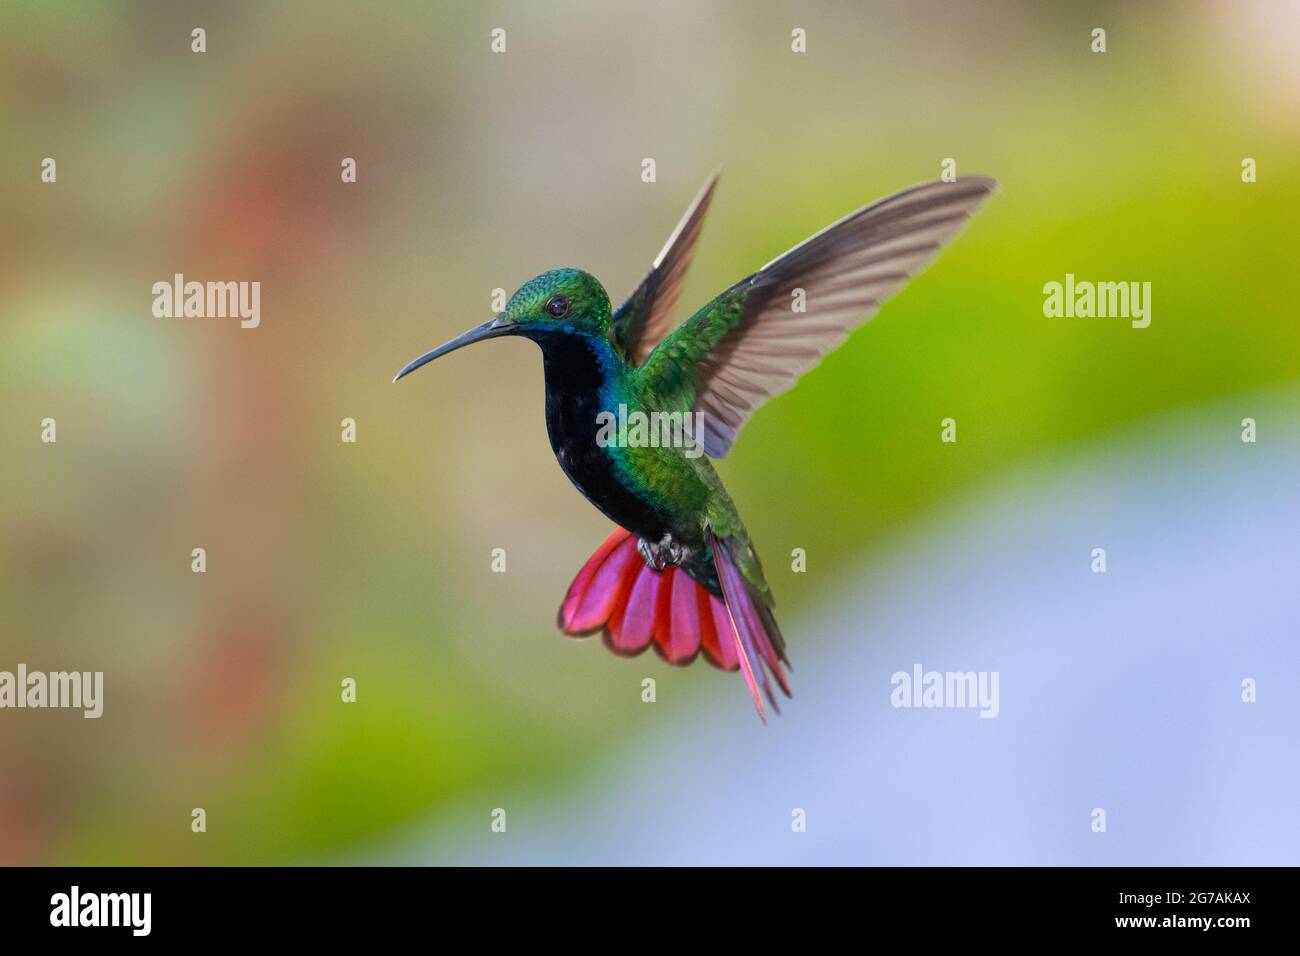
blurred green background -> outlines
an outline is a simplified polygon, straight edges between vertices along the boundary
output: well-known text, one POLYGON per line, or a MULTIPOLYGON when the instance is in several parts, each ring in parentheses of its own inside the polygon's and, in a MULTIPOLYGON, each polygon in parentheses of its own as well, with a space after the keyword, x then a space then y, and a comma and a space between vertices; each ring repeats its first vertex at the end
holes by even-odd
MULTIPOLYGON (((0 7, 0 449, 0 668, 104 670, 106 715, 94 722, 69 712, 0 712, 0 863, 279 863, 337 859, 472 799, 497 807, 520 793, 581 791, 602 761, 672 725, 674 709, 711 694, 748 706, 738 680, 702 665, 676 671, 649 655, 630 662, 556 634, 553 614, 572 576, 609 529, 555 466, 545 435, 539 356, 522 340, 479 346, 394 387, 389 379, 406 360, 488 317, 492 293, 554 266, 585 267, 618 299, 635 285, 695 190, 719 163, 724 173, 682 305, 696 305, 829 222, 894 190, 939 176, 941 160, 1000 179, 1001 191, 938 262, 793 392, 764 408, 720 469, 769 564, 784 620, 795 622, 853 567, 889 560, 888 546, 931 509, 1159 413, 1292 385, 1300 375, 1295 284, 1300 215, 1300 7, 1293 3, 667 3, 7 3, 0 7), (153 318, 151 285, 181 271, 188 279, 261 281, 261 328, 221 320, 153 318), (1153 322, 1044 318, 1042 286, 1070 272, 1081 279, 1151 281, 1153 322), (793 547, 808 550, 808 574, 788 573, 793 547), (642 677, 659 681, 657 707, 640 702, 642 677), (208 833, 190 833, 190 808, 207 809, 208 833), (945 417, 958 420, 957 445, 937 440, 945 417), (42 418, 57 419, 58 444, 40 443, 42 418), (342 678, 357 679, 357 704, 339 702, 342 678), (340 183, 342 158, 357 159, 358 183, 340 183), (40 182, 42 158, 57 159, 58 183, 40 182), (508 573, 491 574, 491 549, 507 550, 508 573), (190 572, 193 547, 207 548, 208 572, 190 572), (1090 30, 1107 29, 1107 53, 1090 52, 1090 30), (342 418, 357 420, 358 443, 340 442, 342 418), (207 53, 190 52, 192 28, 207 29, 207 53), (1241 182, 1242 158, 1257 159, 1258 183, 1241 182), (793 28, 807 30, 807 54, 790 52, 793 28), (494 27, 507 30, 507 53, 489 51, 494 27), (642 158, 657 160, 657 183, 640 181, 642 158)), ((690 748, 762 747, 758 724, 742 742, 697 727, 690 748)), ((793 661, 819 637, 786 623, 793 661)))

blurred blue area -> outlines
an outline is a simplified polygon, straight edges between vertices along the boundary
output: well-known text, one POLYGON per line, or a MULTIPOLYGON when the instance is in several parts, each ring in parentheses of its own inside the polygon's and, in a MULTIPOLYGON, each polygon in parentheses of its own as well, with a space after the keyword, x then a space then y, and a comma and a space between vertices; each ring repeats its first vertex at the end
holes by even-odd
POLYGON ((1297 622, 1300 617, 1300 396, 1274 393, 1145 423, 1121 440, 1015 478, 910 531, 868 567, 846 577, 821 614, 789 621, 796 697, 767 728, 759 727, 738 681, 627 746, 616 762, 565 790, 488 792, 424 830, 405 834, 365 855, 370 861, 484 864, 819 864, 1294 865, 1300 858, 1300 715, 1297 622), (894 709, 889 676, 918 662, 933 670, 1000 672, 1000 716, 982 720, 974 710, 894 709), (1259 421, 1259 442, 1241 443, 1239 421, 1248 414, 1259 421), (1107 573, 1091 572, 1093 547, 1107 549, 1107 573), (490 832, 494 807, 507 810, 507 832, 490 832), (1241 701, 1243 678, 1257 681, 1258 702, 1241 701), (793 809, 806 810, 807 832, 791 832, 793 809), (1106 833, 1091 831, 1093 808, 1106 810, 1106 833), (800 643, 809 632, 835 638, 800 643))

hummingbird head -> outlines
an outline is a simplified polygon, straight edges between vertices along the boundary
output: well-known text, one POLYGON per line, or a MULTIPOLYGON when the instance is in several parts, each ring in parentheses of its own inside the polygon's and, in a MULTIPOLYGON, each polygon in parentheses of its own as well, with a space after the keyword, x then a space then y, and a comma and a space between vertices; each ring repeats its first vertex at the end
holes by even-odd
POLYGON ((607 339, 612 311, 609 298, 601 283, 588 273, 572 268, 550 270, 530 280, 517 290, 499 315, 415 359, 398 372, 393 382, 441 356, 475 342, 508 335, 523 335, 543 345, 558 336, 572 336, 607 339))

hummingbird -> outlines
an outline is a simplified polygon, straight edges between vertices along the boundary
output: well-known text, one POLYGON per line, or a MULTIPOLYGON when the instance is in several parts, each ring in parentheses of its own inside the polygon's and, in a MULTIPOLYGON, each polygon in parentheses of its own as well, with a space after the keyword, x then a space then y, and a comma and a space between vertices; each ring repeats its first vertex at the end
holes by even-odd
POLYGON ((989 177, 962 177, 908 188, 843 217, 726 289, 674 329, 673 316, 718 179, 716 172, 699 191, 636 289, 616 310, 597 278, 577 268, 558 268, 530 279, 513 294, 500 314, 406 364, 393 381, 455 350, 488 339, 519 335, 539 345, 544 365, 546 426, 556 460, 573 485, 617 527, 574 577, 558 612, 558 628, 573 637, 602 633, 605 644, 618 655, 634 656, 652 646, 669 664, 688 665, 701 653, 719 669, 741 672, 760 719, 766 724, 765 699, 779 713, 774 685, 790 698, 786 645, 774 615, 774 599, 749 533, 712 463, 726 456, 743 427, 765 401, 786 391, 925 267, 997 186, 989 177), (660 441, 606 427, 620 413, 683 424, 660 441))

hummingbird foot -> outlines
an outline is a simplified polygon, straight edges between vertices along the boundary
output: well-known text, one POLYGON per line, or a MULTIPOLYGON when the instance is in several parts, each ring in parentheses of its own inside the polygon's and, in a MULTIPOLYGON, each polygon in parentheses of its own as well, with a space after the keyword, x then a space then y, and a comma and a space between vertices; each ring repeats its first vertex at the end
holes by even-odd
POLYGON ((658 543, 653 543, 644 539, 638 538, 637 549, 647 565, 656 572, 661 572, 668 567, 681 565, 690 557, 690 550, 684 546, 677 543, 670 534, 665 534, 658 543))

